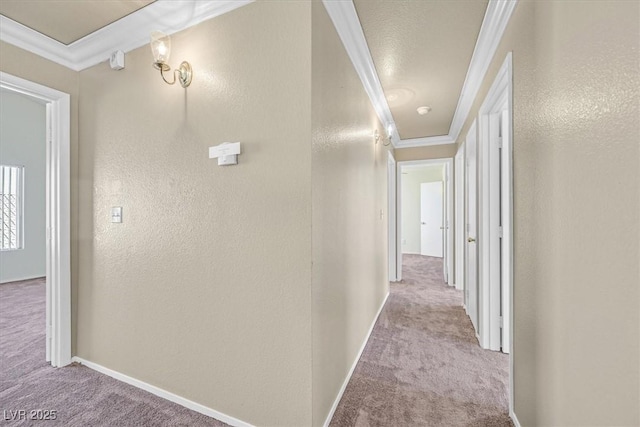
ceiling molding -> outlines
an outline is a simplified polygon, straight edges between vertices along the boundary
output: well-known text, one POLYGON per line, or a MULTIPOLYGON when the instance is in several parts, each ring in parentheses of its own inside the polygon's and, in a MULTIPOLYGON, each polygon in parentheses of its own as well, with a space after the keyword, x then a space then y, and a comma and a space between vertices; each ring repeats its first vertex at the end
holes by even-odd
POLYGON ((393 117, 387 102, 372 59, 354 4, 351 0, 323 0, 324 5, 330 17, 352 63, 377 114, 385 129, 391 128, 392 134, 391 140, 395 148, 400 140, 393 117))
POLYGON ((443 135, 441 136, 437 136, 417 138, 405 139, 400 140, 395 146, 397 148, 407 148, 425 146, 437 145, 448 144, 452 144, 457 141, 448 135, 443 135))
POLYGON ((63 44, 6 17, 0 14, 0 40, 19 47, 76 71, 80 71, 107 60, 113 51, 120 50, 127 52, 149 43, 149 34, 154 30, 159 30, 168 34, 172 34, 255 1, 253 0, 217 0, 213 1, 191 0, 159 0, 68 45, 63 44))
POLYGON ((354 5, 352 0, 323 0, 324 5, 367 93, 380 120, 386 128, 391 124, 393 131, 392 141, 395 148, 403 148, 447 144, 455 144, 462 128, 468 116, 509 20, 518 0, 489 0, 487 8, 474 50, 448 135, 406 139, 400 139, 389 107, 381 85, 354 5))
POLYGON ((483 21, 462 90, 449 132, 449 136, 456 141, 468 116, 489 67, 518 0, 490 0, 483 21))

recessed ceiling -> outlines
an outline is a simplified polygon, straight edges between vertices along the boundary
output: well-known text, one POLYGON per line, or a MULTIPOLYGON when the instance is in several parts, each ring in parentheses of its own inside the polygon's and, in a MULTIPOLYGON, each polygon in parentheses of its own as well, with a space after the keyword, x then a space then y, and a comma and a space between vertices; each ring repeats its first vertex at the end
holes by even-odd
POLYGON ((70 44, 154 2, 156 0, 119 0, 97 1, 62 0, 0 0, 0 14, 66 45, 70 44))
POLYGON ((401 139, 448 135, 487 7, 488 0, 423 1, 353 0, 382 87, 401 139), (416 110, 421 106, 430 106, 432 111, 425 115, 419 115, 416 110))

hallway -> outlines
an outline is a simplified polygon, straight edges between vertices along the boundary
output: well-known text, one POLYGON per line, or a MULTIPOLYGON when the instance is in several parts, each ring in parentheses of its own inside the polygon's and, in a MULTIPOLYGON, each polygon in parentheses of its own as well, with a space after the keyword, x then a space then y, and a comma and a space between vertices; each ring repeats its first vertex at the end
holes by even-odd
POLYGON ((331 426, 383 426, 394 425, 417 426, 512 426, 508 411, 508 355, 484 350, 479 347, 471 324, 462 307, 462 293, 443 284, 442 259, 415 255, 403 255, 403 282, 391 284, 389 297, 332 420, 331 426))

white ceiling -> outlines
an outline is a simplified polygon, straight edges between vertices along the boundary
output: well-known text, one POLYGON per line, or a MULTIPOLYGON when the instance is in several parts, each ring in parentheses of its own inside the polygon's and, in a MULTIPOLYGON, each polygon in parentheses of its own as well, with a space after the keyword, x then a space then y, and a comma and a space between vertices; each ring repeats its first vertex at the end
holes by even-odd
POLYGON ((353 0, 383 90, 401 139, 444 135, 448 134, 489 0, 423 1, 353 0), (419 115, 416 110, 419 106, 429 106, 433 110, 425 115, 419 115))
MULTIPOLYGON (((464 123, 517 0, 360 0, 348 1, 322 0, 382 123, 390 130, 395 148, 454 143, 464 123), (432 111, 424 117, 416 114, 416 108, 423 105, 431 107, 432 111)), ((77 71, 107 60, 115 49, 127 52, 148 43, 150 31, 158 30, 171 34, 255 1, 253 0, 0 0, 0 39, 77 71)))
POLYGON ((152 3, 155 0, 118 0, 96 1, 60 0, 1 0, 0 5, 0 14, 59 42, 68 45, 152 3))

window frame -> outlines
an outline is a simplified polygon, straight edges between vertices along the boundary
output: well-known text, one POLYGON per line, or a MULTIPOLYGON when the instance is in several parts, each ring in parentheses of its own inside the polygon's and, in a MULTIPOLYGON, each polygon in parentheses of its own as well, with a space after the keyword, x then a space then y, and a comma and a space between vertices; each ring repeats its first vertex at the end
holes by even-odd
MULTIPOLYGON (((4 252, 15 251, 24 249, 24 222, 25 176, 25 167, 22 165, 0 164, 0 175, 4 175, 4 168, 13 168, 17 169, 17 173, 16 204, 16 247, 3 247, 4 237, 0 235, 0 252, 4 252)), ((3 213, 2 209, 0 209, 0 218, 2 217, 3 213)), ((0 194, 2 193, 2 189, 0 187, 0 194)))

